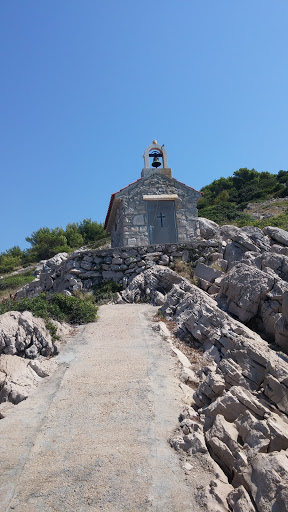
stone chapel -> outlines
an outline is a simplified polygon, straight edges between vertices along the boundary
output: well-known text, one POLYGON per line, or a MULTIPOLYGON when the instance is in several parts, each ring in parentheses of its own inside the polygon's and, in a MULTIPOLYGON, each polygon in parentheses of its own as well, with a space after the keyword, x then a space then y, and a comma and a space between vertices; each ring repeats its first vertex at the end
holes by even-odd
POLYGON ((187 243, 195 238, 197 227, 197 200, 203 194, 171 177, 173 172, 168 166, 168 159, 166 149, 155 141, 147 147, 143 156, 144 160, 144 167, 141 173, 141 178, 118 191, 112 194, 104 226, 106 231, 111 233, 111 247, 136 246, 144 246, 156 244, 181 243, 187 243))

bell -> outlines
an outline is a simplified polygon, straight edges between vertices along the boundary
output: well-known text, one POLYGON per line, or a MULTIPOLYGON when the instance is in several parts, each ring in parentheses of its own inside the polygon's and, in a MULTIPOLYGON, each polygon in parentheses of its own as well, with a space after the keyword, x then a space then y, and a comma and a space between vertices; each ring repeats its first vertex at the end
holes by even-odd
POLYGON ((156 157, 153 158, 152 167, 158 168, 157 167, 161 166, 161 163, 158 157, 154 156, 156 157))

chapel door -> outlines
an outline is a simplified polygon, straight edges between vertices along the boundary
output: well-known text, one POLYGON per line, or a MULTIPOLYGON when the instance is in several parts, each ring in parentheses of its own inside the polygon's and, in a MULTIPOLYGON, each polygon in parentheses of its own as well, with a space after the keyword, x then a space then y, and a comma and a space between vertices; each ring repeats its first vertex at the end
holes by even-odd
POLYGON ((175 206, 174 201, 170 200, 160 201, 151 201, 147 201, 148 232, 149 236, 149 244, 157 244, 176 243, 177 241, 176 221, 175 214, 175 206))

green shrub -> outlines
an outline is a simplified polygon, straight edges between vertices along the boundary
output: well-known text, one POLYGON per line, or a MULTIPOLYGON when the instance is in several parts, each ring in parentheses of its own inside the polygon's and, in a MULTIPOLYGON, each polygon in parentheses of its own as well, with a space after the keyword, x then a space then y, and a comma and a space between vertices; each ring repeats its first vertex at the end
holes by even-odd
POLYGON ((93 289, 93 292, 95 300, 98 304, 103 304, 116 299, 116 295, 118 291, 119 292, 123 290, 123 286, 120 284, 116 282, 112 281, 105 281, 93 289))
POLYGON ((47 320, 46 318, 45 323, 46 329, 48 330, 51 336, 53 342, 59 339, 59 337, 57 334, 57 328, 55 324, 50 320, 47 320))
POLYGON ((96 320, 97 307, 92 295, 85 295, 82 299, 75 296, 67 296, 63 294, 58 293, 53 296, 53 306, 59 309, 69 323, 75 323, 80 324, 92 322, 96 320))
POLYGON ((52 319, 62 322, 64 321, 73 324, 82 324, 91 322, 96 320, 97 314, 97 306, 92 296, 85 296, 84 298, 80 298, 73 296, 67 296, 59 293, 53 294, 42 293, 35 298, 23 298, 18 301, 10 300, 3 301, 0 304, 0 314, 13 310, 22 312, 25 311, 29 311, 37 317, 41 317, 45 320, 52 319))
POLYGON ((8 290, 9 289, 13 290, 14 289, 18 289, 26 284, 27 284, 34 280, 34 275, 33 277, 32 271, 27 271, 22 273, 6 277, 2 279, 0 279, 0 291, 8 290))

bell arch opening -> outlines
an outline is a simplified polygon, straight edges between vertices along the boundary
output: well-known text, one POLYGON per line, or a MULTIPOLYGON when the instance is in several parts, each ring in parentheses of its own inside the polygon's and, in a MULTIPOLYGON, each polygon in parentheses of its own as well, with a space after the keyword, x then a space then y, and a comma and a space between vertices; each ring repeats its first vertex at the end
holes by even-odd
POLYGON ((168 158, 167 153, 164 147, 164 145, 156 144, 158 143, 153 143, 147 147, 143 156, 144 160, 144 168, 147 169, 156 168, 161 166, 161 168, 168 168, 168 158), (153 159, 157 158, 160 160, 158 162, 153 159), (153 165, 153 160, 155 164, 160 163, 160 165, 153 165))
POLYGON ((149 152, 149 158, 150 168, 154 167, 155 168, 164 167, 163 162, 163 154, 161 151, 157 150, 153 150, 149 152))

